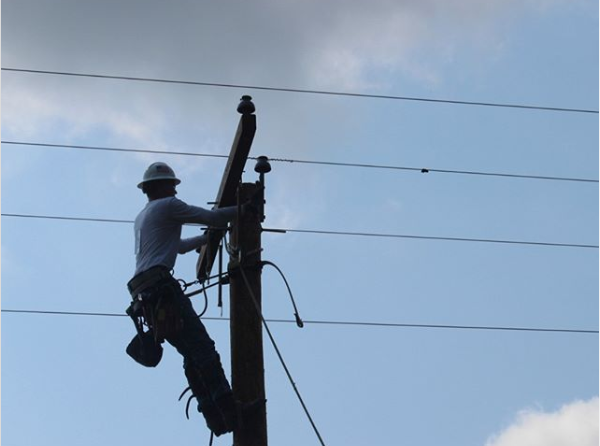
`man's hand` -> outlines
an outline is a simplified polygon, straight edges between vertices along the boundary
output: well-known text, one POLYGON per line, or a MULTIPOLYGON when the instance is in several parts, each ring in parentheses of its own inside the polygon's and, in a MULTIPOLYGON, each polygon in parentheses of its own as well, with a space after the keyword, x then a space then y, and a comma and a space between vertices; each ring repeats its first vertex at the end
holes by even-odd
POLYGON ((223 236, 225 231, 223 229, 209 228, 205 229, 202 236, 202 241, 200 246, 196 250, 197 254, 201 252, 203 246, 207 244, 212 240, 219 239, 223 236))

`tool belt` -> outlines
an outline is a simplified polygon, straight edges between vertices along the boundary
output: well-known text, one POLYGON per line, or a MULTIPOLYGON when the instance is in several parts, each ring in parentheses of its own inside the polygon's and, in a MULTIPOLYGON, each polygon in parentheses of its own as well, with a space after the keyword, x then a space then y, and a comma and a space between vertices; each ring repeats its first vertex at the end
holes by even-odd
POLYGON ((163 266, 155 266, 135 276, 127 285, 132 297, 132 301, 126 312, 132 319, 139 334, 143 334, 143 325, 147 326, 152 332, 155 341, 161 343, 168 337, 179 335, 183 328, 183 320, 180 307, 181 303, 177 297, 181 290, 179 285, 172 276, 167 268, 163 266))
POLYGON ((162 266, 156 266, 137 275, 128 282, 127 286, 133 300, 125 312, 131 317, 137 332, 125 351, 137 362, 147 367, 155 367, 160 361, 162 357, 162 344, 167 337, 176 336, 183 330, 183 320, 179 307, 179 303, 174 299, 177 292, 174 288, 180 289, 167 268, 162 266), (144 331, 144 325, 148 326, 148 331, 144 331), (164 279, 172 279, 165 283, 164 279))
POLYGON ((172 276, 167 268, 159 265, 151 268, 135 276, 127 283, 127 287, 133 299, 135 299, 140 293, 164 279, 173 277, 172 276))

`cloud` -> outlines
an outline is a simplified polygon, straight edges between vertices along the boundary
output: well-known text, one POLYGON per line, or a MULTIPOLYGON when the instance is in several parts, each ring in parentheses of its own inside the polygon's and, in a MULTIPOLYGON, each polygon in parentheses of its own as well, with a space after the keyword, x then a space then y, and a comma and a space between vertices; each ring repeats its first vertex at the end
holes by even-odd
MULTIPOLYGON (((3 65, 11 67, 231 83, 356 91, 388 91, 392 85, 405 79, 426 85, 442 83, 444 68, 477 46, 486 45, 491 53, 499 48, 498 25, 507 22, 510 14, 523 14, 540 5, 551 5, 561 0, 457 0, 450 2, 443 0, 333 0, 326 5, 316 0, 274 0, 206 2, 185 1, 164 3, 156 1, 105 2, 101 5, 73 0, 57 0, 49 4, 35 0, 23 0, 6 4, 3 37, 3 65)), ((135 142, 156 143, 169 137, 167 129, 180 122, 184 125, 205 120, 198 110, 211 110, 211 122, 206 123, 206 129, 217 127, 223 112, 223 96, 206 89, 160 87, 155 85, 119 86, 114 82, 95 82, 90 80, 58 79, 54 85, 37 77, 11 74, 3 91, 3 101, 8 111, 4 124, 8 132, 26 137, 40 134, 39 130, 52 125, 52 118, 61 119, 74 132, 87 133, 101 126, 113 134, 135 142), (68 82, 70 90, 59 95, 48 91, 68 82), (156 96, 172 100, 157 106, 156 96)))
POLYGON ((486 442, 486 446, 597 446, 599 442, 599 405, 598 396, 588 401, 577 401, 566 405, 557 411, 548 413, 533 410, 529 410, 521 412, 514 423, 499 434, 495 435, 486 442))
POLYGON ((493 54, 503 45, 505 25, 516 17, 554 5, 562 0, 491 0, 483 2, 479 0, 457 0, 450 2, 443 0, 388 0, 358 1, 341 0, 328 3, 328 10, 318 18, 311 16, 311 11, 322 10, 320 1, 289 1, 287 13, 301 18, 285 31, 293 35, 305 37, 290 40, 297 45, 296 62, 300 63, 305 77, 310 84, 320 88, 333 88, 351 90, 380 90, 388 88, 394 79, 402 78, 426 85, 439 84, 443 78, 444 68, 449 64, 462 62, 458 54, 482 54, 493 59, 493 54))
MULTIPOLYGON (((428 87, 444 82, 444 68, 480 46, 497 48, 498 25, 507 22, 508 14, 524 14, 537 4, 549 4, 562 0, 452 0, 333 0, 325 4, 319 0, 193 1, 162 2, 154 0, 83 2, 76 0, 22 0, 5 4, 3 24, 3 66, 7 67, 267 86, 399 93, 407 81, 428 87)), ((3 72, 2 121, 3 139, 163 150, 228 153, 237 119, 235 109, 242 90, 26 74, 3 72)), ((322 123, 314 112, 317 108, 332 119, 349 119, 345 103, 326 98, 252 91, 261 120, 255 147, 266 155, 296 158, 327 157, 328 142, 336 142, 335 126, 322 123), (318 129, 307 135, 304 129, 318 129)), ((216 164, 182 158, 170 162, 183 175, 210 169, 216 164)), ((140 170, 157 157, 150 155, 132 155, 140 170)))
MULTIPOLYGON (((3 65, 8 67, 288 87, 358 91, 389 92, 408 81, 427 86, 444 82, 444 69, 448 64, 465 62, 460 57, 483 45, 490 53, 501 51, 499 27, 513 15, 525 14, 541 5, 551 5, 562 0, 457 0, 450 2, 443 0, 333 0, 326 5, 316 0, 274 0, 206 2, 188 1, 173 2, 143 1, 90 3, 73 0, 57 0, 50 3, 32 0, 7 3, 4 13, 3 65)), ((85 135, 97 140, 101 134, 107 144, 181 148, 191 141, 209 142, 220 129, 230 135, 223 127, 230 119, 237 92, 229 90, 53 77, 5 72, 2 98, 4 135, 16 139, 48 139, 47 135, 58 134, 59 141, 80 143, 85 135)), ((291 134, 297 119, 310 114, 315 102, 306 103, 289 96, 284 105, 278 102, 279 122, 280 134, 291 134)), ((228 137, 216 141, 217 146, 229 145, 228 137)), ((293 156, 294 147, 282 148, 293 156)), ((332 110, 331 116, 345 111, 341 109, 332 110)))
POLYGON ((62 70, 107 72, 135 76, 195 78, 214 82, 263 83, 276 82, 282 86, 370 88, 377 82, 376 70, 391 71, 428 82, 442 75, 438 72, 440 55, 445 53, 446 62, 459 46, 472 47, 486 41, 496 47, 486 36, 493 36, 510 15, 522 14, 541 5, 552 5, 560 0, 455 0, 451 2, 444 0, 335 0, 325 3, 316 0, 188 2, 165 3, 154 1, 104 2, 101 6, 74 0, 56 0, 50 5, 30 0, 22 0, 7 4, 3 51, 6 65, 62 70))

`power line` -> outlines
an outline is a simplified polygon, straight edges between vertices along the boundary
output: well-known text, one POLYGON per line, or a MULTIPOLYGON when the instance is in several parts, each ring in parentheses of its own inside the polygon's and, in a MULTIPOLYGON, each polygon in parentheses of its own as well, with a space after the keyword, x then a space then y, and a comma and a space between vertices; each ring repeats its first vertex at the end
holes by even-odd
POLYGON ((69 221, 91 222, 108 223, 118 223, 133 224, 134 220, 114 219, 93 218, 81 217, 53 216, 43 215, 22 214, 8 213, 2 213, 1 216, 4 217, 22 218, 43 219, 69 221))
POLYGON ((7 141, 1 140, 2 144, 26 146, 54 148, 63 148, 83 150, 106 151, 133 153, 146 153, 157 154, 178 155, 189 156, 204 157, 223 158, 228 159, 227 155, 214 154, 187 152, 152 150, 144 149, 123 148, 105 147, 99 146, 77 145, 55 144, 33 142, 11 141, 7 141))
MULTIPOLYGON (((350 321, 314 320, 303 320, 304 324, 342 326, 368 327, 393 328, 411 328, 434 329, 474 330, 495 331, 537 332, 548 333, 598 334, 599 330, 573 329, 549 328, 521 327, 499 326, 448 325, 450 324, 427 324, 405 323, 393 323, 350 321)), ((115 313, 82 312, 60 311, 32 310, 3 309, 0 312, 7 313, 36 314, 45 315, 85 316, 98 317, 129 317, 125 314, 115 313)), ((291 323, 296 324, 296 320, 276 319, 264 319, 270 323, 291 323)), ((229 318, 219 317, 202 317, 203 320, 222 321, 229 321, 229 318)))
POLYGON ((598 249, 599 245, 561 243, 549 242, 542 242, 490 239, 468 238, 451 237, 429 236, 416 235, 396 234, 357 232, 331 231, 317 230, 291 229, 278 229, 278 231, 282 231, 294 233, 349 236, 364 237, 398 238, 413 239, 447 241, 470 242, 488 243, 509 244, 524 245, 545 246, 560 247, 583 248, 593 248, 598 249))
MULTIPOLYGON (((338 236, 368 237, 383 238, 411 239, 441 241, 471 242, 505 244, 557 247, 583 248, 592 249, 598 249, 599 245, 546 242, 491 239, 448 237, 401 234, 359 232, 318 230, 306 229, 272 228, 264 228, 264 232, 312 234, 338 236)), ((122 223, 133 224, 132 220, 109 219, 61 216, 54 216, 27 214, 1 213, 2 218, 3 217, 41 219, 109 223, 122 223)))
POLYGON ((554 107, 520 104, 515 104, 439 99, 419 97, 368 94, 348 92, 276 87, 221 83, 177 80, 157 78, 122 76, 98 74, 67 72, 13 68, 2 68, 2 71, 7 71, 25 73, 67 76, 93 78, 117 80, 149 82, 227 88, 233 88, 294 93, 362 98, 397 100, 448 104, 521 109, 562 112, 586 113, 599 114, 598 110, 558 107, 554 107))
POLYGON ((302 160, 269 158, 269 161, 275 161, 304 164, 321 165, 347 167, 399 170, 416 171, 423 173, 446 173, 451 174, 474 175, 524 179, 549 180, 583 182, 599 183, 599 180, 580 178, 566 177, 533 175, 521 174, 513 174, 492 172, 472 171, 456 170, 429 168, 424 168, 408 167, 388 165, 381 165, 358 163, 336 162, 302 160))
MULTIPOLYGON (((599 183, 599 180, 583 178, 550 176, 474 171, 427 168, 374 164, 309 160, 304 160, 284 158, 268 158, 272 162, 280 162, 296 164, 318 165, 344 167, 394 170, 413 171, 423 173, 440 173, 484 176, 525 179, 564 181, 594 183, 599 183)), ((143 153, 220 158, 229 158, 225 155, 191 152, 150 150, 146 149, 121 148, 97 146, 56 144, 34 142, 12 141, 3 141, 0 143, 11 145, 56 148, 63 148, 83 150, 143 153)), ((256 157, 247 157, 250 159, 256 159, 256 157)))

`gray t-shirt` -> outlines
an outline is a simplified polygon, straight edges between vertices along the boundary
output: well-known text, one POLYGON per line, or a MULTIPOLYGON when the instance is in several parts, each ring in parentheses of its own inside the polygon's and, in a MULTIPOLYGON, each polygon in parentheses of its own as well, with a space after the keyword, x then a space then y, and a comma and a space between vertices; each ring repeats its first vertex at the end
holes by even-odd
POLYGON ((198 248, 207 243, 207 235, 202 235, 186 239, 181 239, 181 228, 184 223, 197 223, 217 227, 223 227, 236 216, 237 206, 226 207, 214 210, 209 210, 199 207, 189 205, 173 196, 149 201, 143 210, 137 216, 134 222, 136 266, 135 275, 147 270, 152 267, 161 265, 173 270, 178 252, 182 254, 198 248))

